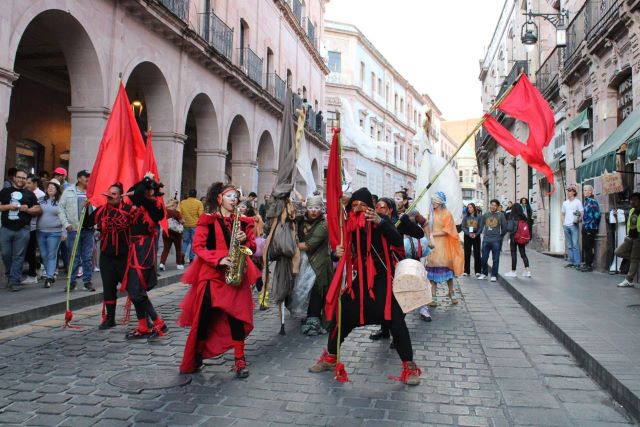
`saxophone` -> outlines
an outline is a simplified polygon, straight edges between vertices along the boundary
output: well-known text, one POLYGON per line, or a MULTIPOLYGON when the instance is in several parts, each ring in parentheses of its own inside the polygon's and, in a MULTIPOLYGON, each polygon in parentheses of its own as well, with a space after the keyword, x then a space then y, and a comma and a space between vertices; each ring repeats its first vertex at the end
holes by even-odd
POLYGON ((247 257, 249 257, 253 254, 251 250, 245 246, 240 245, 240 244, 236 237, 237 234, 240 230, 240 218, 239 209, 236 207, 234 212, 235 216, 232 226, 228 257, 231 260, 232 264, 227 270, 225 274, 225 279, 226 283, 232 286, 238 286, 242 282, 242 278, 245 272, 246 268, 247 257))

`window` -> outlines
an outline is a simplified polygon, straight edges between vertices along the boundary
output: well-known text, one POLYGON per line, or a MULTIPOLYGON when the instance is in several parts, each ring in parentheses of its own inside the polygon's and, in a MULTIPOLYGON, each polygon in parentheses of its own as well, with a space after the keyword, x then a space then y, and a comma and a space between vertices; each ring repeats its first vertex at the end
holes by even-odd
POLYGON ((389 102, 389 85, 387 84, 385 88, 385 100, 388 105, 389 102))
POLYGON ((381 97, 383 95, 382 82, 381 78, 378 78, 378 93, 381 97))
POLYGON ((394 113, 398 114, 397 113, 398 109, 398 95, 399 94, 395 93, 394 98, 394 113))
POLYGON ((373 139, 375 135, 374 125, 372 123, 370 126, 370 134, 373 139))
POLYGON ((245 20, 241 18, 240 25, 240 33, 239 37, 240 49, 241 49, 240 54, 240 66, 245 65, 245 51, 244 53, 245 44, 248 39, 248 35, 249 28, 245 20))
POLYGON ((364 119, 361 117, 359 120, 360 129, 361 127, 364 131, 364 119))
POLYGON ((365 75, 365 66, 364 62, 361 62, 360 65, 360 84, 363 85, 364 85, 365 75))
POLYGON ((389 130, 387 130, 386 135, 386 142, 389 142, 391 138, 391 131, 389 130))
POLYGON ((459 173, 459 182, 463 182, 463 175, 464 175, 462 170, 460 170, 459 173))
POLYGON ((382 133, 381 129, 378 129, 377 134, 377 140, 380 141, 382 140, 382 133))
POLYGON ((371 93, 372 97, 375 92, 375 86, 376 80, 375 73, 372 72, 371 75, 371 93))
POLYGON ((404 114, 404 100, 402 97, 400 100, 400 110, 401 114, 405 115, 404 114))
POLYGON ((333 51, 329 51, 328 54, 328 68, 329 68, 331 72, 340 73, 341 73, 341 52, 333 51))
POLYGON ((462 189, 462 193, 463 199, 469 200, 474 198, 474 190, 470 189, 462 189))

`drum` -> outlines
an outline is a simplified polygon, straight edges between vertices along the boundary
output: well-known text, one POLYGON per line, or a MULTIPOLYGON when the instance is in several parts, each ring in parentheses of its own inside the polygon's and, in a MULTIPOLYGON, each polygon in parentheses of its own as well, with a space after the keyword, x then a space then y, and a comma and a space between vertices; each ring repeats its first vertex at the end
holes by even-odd
POLYGON ((410 312, 431 302, 432 300, 431 291, 431 287, 426 277, 426 272, 423 264, 419 261, 411 259, 406 259, 401 261, 396 265, 395 274, 393 281, 393 292, 395 297, 404 313, 410 312))

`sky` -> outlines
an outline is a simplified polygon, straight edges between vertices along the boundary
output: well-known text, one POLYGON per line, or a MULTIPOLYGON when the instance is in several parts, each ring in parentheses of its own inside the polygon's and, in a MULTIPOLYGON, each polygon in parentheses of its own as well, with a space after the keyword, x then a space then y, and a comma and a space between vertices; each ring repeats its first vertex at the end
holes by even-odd
POLYGON ((491 39, 505 0, 330 0, 326 7, 325 19, 355 24, 393 66, 401 74, 420 92, 428 94, 442 112, 446 120, 458 120, 482 116, 482 107, 480 97, 479 64, 491 39))

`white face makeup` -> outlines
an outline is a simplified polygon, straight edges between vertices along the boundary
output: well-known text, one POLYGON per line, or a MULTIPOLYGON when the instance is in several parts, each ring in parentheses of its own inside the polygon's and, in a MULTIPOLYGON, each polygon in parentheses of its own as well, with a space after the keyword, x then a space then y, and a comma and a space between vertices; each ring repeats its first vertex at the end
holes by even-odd
POLYGON ((233 211, 238 202, 238 193, 235 191, 231 190, 223 194, 222 199, 222 207, 229 211, 233 211))
POLYGON ((317 207, 313 206, 315 207, 307 207, 307 212, 309 217, 313 219, 317 218, 322 212, 322 207, 317 207))
POLYGON ((394 200, 397 206, 403 206, 404 199, 401 197, 397 197, 395 198, 394 199, 394 200))

